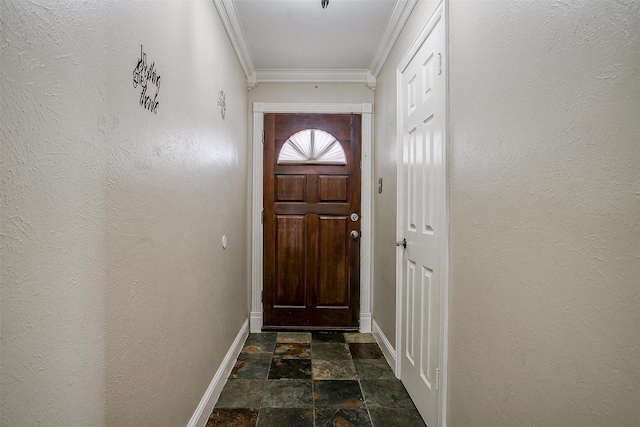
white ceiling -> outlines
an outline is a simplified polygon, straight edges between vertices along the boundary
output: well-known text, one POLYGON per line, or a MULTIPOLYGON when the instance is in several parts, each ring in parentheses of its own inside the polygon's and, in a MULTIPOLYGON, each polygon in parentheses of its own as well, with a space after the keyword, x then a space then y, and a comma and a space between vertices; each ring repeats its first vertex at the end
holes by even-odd
POLYGON ((320 0, 234 0, 238 15, 255 69, 365 69, 370 65, 377 45, 393 9, 395 0, 330 0, 328 7, 323 10, 320 0))
POLYGON ((374 90, 377 76, 417 0, 329 0, 328 8, 322 9, 320 0, 213 0, 247 78, 249 89, 261 82, 299 82, 303 81, 362 82, 374 90))

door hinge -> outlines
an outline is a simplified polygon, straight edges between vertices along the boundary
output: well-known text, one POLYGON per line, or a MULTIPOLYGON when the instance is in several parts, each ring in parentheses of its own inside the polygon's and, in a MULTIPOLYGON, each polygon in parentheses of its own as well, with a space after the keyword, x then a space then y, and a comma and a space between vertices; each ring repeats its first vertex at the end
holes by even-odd
POLYGON ((264 222, 264 208, 261 212, 261 224, 265 223, 264 222))
POLYGON ((264 144, 265 134, 263 129, 262 134, 262 144, 264 144))
POLYGON ((442 73, 442 54, 440 53, 438 53, 439 59, 439 70, 438 75, 441 75, 442 73))
POLYGON ((436 390, 439 390, 440 374, 440 372, 439 368, 436 368, 436 390))
POLYGON ((354 118, 354 114, 352 113, 350 117, 350 126, 353 127, 354 118))
POLYGON ((261 302, 264 302, 263 295, 264 294, 262 290, 261 292, 261 302))

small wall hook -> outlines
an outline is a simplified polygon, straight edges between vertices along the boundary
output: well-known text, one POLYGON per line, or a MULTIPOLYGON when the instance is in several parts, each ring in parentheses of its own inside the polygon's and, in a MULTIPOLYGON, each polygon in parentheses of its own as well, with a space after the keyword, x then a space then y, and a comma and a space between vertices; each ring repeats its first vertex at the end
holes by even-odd
POLYGON ((328 6, 329 2, 329 0, 321 0, 321 4, 323 9, 324 9, 328 6))

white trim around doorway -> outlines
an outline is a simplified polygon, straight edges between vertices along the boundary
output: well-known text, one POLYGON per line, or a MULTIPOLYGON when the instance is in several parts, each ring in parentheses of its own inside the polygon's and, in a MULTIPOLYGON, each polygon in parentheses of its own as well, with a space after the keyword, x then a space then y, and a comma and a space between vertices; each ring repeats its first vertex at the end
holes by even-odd
POLYGON ((372 254, 372 154, 373 128, 373 106, 369 103, 348 104, 336 103, 267 103, 255 102, 253 106, 253 127, 252 200, 251 217, 252 223, 251 232, 252 236, 251 245, 251 299, 250 332, 255 333, 261 332, 263 321, 262 291, 263 287, 263 226, 262 221, 263 199, 263 133, 265 113, 305 113, 328 114, 362 114, 361 181, 361 259, 360 282, 360 332, 371 332, 372 254))

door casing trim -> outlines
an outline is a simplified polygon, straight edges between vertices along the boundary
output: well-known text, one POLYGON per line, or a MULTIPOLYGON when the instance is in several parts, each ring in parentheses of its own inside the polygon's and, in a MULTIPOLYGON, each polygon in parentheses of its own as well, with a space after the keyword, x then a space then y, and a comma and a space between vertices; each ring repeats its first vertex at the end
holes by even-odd
POLYGON ((264 114, 270 113, 360 114, 362 117, 361 142, 361 208, 360 299, 360 332, 371 332, 372 256, 372 173, 373 107, 371 103, 348 104, 344 103, 267 103, 257 102, 253 104, 252 166, 251 253, 251 298, 250 333, 260 333, 263 325, 263 306, 262 301, 263 279, 263 226, 262 221, 263 199, 263 144, 264 114))
MULTIPOLYGON (((441 0, 406 52, 396 69, 397 104, 397 159, 397 207, 396 236, 398 241, 403 239, 403 233, 401 219, 405 213, 402 204, 402 198, 404 186, 402 168, 402 125, 403 121, 401 104, 402 100, 402 74, 439 21, 444 22, 444 56, 442 66, 445 81, 443 141, 445 145, 444 152, 444 168, 445 196, 442 257, 443 287, 441 294, 440 349, 440 386, 438 392, 439 407, 438 422, 439 427, 446 427, 447 423, 448 353, 448 311, 449 289, 449 151, 450 144, 449 137, 449 66, 448 60, 449 52, 448 29, 448 1, 441 0)), ((396 335, 395 344, 396 356, 395 374, 399 379, 401 375, 402 319, 404 314, 402 307, 402 250, 396 250, 396 335)))

